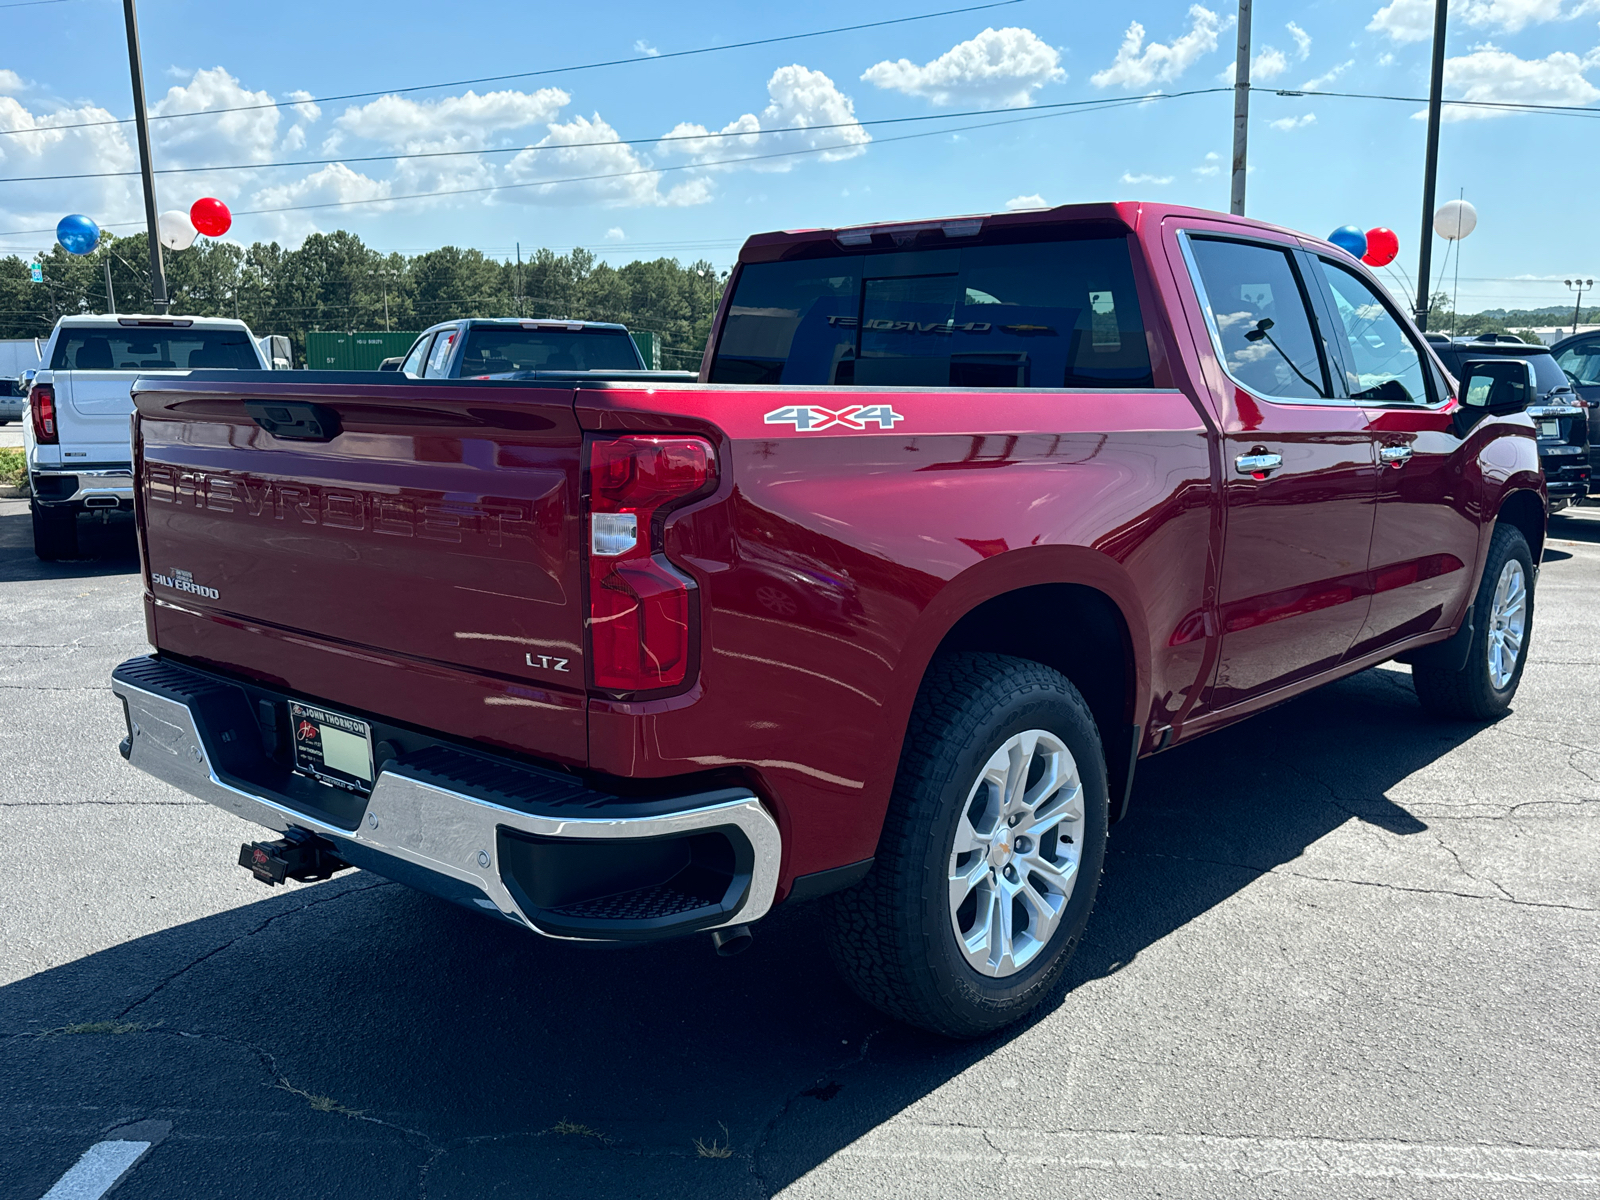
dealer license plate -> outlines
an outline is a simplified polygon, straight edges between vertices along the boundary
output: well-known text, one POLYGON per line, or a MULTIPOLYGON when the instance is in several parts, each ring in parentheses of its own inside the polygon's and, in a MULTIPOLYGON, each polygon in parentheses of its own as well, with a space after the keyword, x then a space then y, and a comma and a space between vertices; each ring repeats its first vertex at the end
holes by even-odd
POLYGON ((296 769, 339 786, 363 792, 370 790, 374 778, 371 730, 368 722, 317 707, 291 702, 289 708, 294 735, 294 756, 296 769))
POLYGON ((1561 436, 1560 422, 1557 420, 1541 420, 1539 423, 1539 435, 1543 437, 1557 437, 1561 436))

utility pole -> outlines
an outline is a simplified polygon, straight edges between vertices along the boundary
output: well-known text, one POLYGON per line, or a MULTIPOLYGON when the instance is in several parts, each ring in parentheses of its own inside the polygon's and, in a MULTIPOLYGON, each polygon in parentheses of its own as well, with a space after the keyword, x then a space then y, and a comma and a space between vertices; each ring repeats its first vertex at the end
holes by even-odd
POLYGON ((1565 280, 1566 284, 1570 289, 1575 289, 1577 293, 1574 311, 1572 334, 1576 334, 1580 316, 1581 302, 1584 291, 1592 289, 1595 282, 1593 278, 1577 278, 1565 280))
POLYGON ((1234 105, 1233 156, 1231 182, 1230 214, 1242 216, 1245 211, 1251 40, 1251 0, 1239 0, 1238 13, 1238 31, 1234 105))
POLYGON ((516 275, 516 293, 517 315, 521 318, 523 309, 522 296, 522 262, 520 254, 520 242, 516 242, 516 260, 517 264, 516 275))
POLYGON ((159 231, 159 221, 151 156, 142 67, 134 0, 124 0, 136 128, 147 220, 153 306, 157 314, 165 313, 169 307, 159 231))
POLYGON ((117 312, 113 288, 110 259, 108 255, 103 261, 108 303, 107 313, 113 315, 117 312))
POLYGON ((1415 318, 1419 329, 1426 332, 1428 325, 1431 260, 1438 152, 1441 112, 1448 0, 1436 0, 1433 51, 1429 98, 1422 219, 1415 318))

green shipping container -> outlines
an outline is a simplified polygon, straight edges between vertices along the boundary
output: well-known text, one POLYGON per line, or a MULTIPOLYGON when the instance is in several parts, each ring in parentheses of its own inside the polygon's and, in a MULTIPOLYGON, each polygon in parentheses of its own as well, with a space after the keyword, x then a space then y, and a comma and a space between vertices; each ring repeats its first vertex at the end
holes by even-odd
POLYGON ((384 358, 403 356, 419 336, 418 332, 398 331, 348 332, 307 332, 306 368, 310 370, 349 370, 376 371, 384 358))
POLYGON ((646 369, 655 370, 661 369, 661 353, 662 343, 660 335, 654 332, 632 331, 631 335, 641 353, 646 369))

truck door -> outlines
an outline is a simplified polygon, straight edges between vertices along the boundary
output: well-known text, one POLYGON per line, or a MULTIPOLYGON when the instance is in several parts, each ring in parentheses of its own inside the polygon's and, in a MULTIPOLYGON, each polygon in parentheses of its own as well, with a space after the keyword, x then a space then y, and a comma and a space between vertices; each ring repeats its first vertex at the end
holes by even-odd
POLYGON ((1372 532, 1376 473, 1375 447, 1364 410, 1339 396, 1306 278, 1295 250, 1278 242, 1192 230, 1178 235, 1177 249, 1195 287, 1197 342, 1215 352, 1209 371, 1221 431, 1225 526, 1217 615, 1221 644, 1218 673, 1204 709, 1215 710, 1247 704, 1340 663, 1368 617, 1370 596, 1364 584, 1372 532))
POLYGON ((1409 637, 1452 625, 1476 582, 1473 577, 1482 525, 1476 509, 1479 493, 1463 460, 1467 457, 1443 381, 1386 297, 1350 268, 1325 258, 1307 255, 1310 266, 1320 276, 1335 367, 1344 373, 1344 391, 1363 408, 1377 443, 1379 470, 1373 538, 1369 563, 1370 611, 1350 654, 1358 657, 1409 637))

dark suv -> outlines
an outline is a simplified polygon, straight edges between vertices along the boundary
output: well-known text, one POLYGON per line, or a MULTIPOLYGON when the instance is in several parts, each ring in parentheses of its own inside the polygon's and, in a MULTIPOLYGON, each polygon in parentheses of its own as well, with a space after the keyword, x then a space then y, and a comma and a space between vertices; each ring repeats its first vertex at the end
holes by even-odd
MULTIPOLYGON (((1600 366, 1600 332, 1591 330, 1561 340, 1552 345, 1551 352, 1557 363, 1569 377, 1579 397, 1586 405, 1590 436, 1591 484, 1600 468, 1600 366)), ((1600 498, 1591 495, 1591 503, 1600 498)))
POLYGON ((1583 500, 1589 493, 1592 468, 1587 413, 1570 378, 1548 346, 1511 340, 1505 335, 1484 339, 1466 338, 1446 339, 1430 335, 1428 339, 1446 367, 1458 379, 1462 378, 1464 362, 1500 356, 1525 359, 1533 365, 1539 396, 1526 410, 1537 426, 1540 462, 1545 472, 1549 507, 1552 513, 1583 500))

